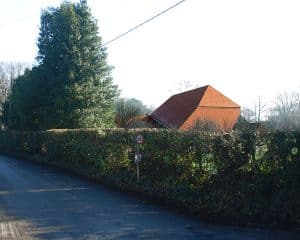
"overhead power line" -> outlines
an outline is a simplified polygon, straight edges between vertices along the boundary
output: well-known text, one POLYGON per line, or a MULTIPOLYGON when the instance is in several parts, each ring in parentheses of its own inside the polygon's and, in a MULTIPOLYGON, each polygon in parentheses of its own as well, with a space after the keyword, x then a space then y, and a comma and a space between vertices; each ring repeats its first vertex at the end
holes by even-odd
POLYGON ((166 13, 172 9, 178 6, 187 0, 182 0, 164 10, 155 15, 141 23, 133 27, 127 31, 115 37, 102 45, 105 46, 112 43, 113 42, 123 37, 133 31, 141 27, 147 23, 162 15, 166 13))

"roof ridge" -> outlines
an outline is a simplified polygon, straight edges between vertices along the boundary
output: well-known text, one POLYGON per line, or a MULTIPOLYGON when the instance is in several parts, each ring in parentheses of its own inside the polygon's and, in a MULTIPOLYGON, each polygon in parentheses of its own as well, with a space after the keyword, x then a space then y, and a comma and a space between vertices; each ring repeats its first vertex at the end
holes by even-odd
MULTIPOLYGON (((231 99, 218 90, 213 87, 209 85, 208 85, 203 94, 202 97, 199 102, 198 107, 212 107, 215 105, 203 105, 202 101, 203 102, 204 100, 203 99, 205 96, 205 92, 206 92, 209 87, 210 89, 211 90, 215 92, 220 96, 227 100, 232 106, 229 107, 239 108, 240 108, 240 105, 235 102, 231 99)), ((226 106, 228 107, 230 106, 226 106)))

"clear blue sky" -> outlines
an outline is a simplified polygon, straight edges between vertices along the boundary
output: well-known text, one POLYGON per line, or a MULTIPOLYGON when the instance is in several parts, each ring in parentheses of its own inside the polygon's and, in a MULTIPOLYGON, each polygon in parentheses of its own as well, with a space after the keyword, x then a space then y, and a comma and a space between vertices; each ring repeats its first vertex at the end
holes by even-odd
MULTIPOLYGON (((267 100, 283 89, 300 91, 300 0, 211 0, 207 1, 193 0, 187 0, 182 5, 123 38, 108 46, 109 63, 115 67, 113 75, 124 96, 138 98, 149 104, 158 105, 169 97, 171 89, 175 89, 176 83, 188 80, 200 86, 210 84, 241 105, 251 105, 259 94, 267 100)), ((50 5, 58 5, 61 1, 55 0, 10 0, 0 2, 0 61, 20 61, 33 62, 36 55, 36 44, 38 33, 40 9, 50 5)), ((99 31, 105 42, 160 11, 177 2, 177 0, 87 0, 94 15, 99 21, 99 31)))

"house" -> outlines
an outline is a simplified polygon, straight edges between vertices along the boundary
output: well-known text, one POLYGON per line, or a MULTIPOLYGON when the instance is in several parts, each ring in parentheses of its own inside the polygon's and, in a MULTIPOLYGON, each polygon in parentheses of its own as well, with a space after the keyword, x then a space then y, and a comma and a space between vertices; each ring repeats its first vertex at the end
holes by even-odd
POLYGON ((172 96, 152 113, 148 118, 153 121, 154 125, 168 128, 186 130, 194 128, 199 122, 213 124, 223 131, 227 132, 231 131, 240 114, 240 106, 215 89, 211 86, 207 85, 196 89, 180 93, 172 96))

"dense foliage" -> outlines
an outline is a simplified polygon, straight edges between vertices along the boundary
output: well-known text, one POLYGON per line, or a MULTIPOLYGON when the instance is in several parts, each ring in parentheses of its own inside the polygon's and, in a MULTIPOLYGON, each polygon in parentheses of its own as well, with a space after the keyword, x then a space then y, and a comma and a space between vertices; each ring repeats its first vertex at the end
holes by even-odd
POLYGON ((146 130, 136 131, 114 130, 52 130, 36 132, 20 132, 4 131, 0 132, 0 152, 6 153, 57 166, 94 179, 111 184, 125 190, 141 193, 182 209, 203 218, 234 223, 292 227, 300 228, 300 132, 278 132, 260 136, 250 133, 234 133, 222 135, 204 135, 199 132, 183 132, 166 130, 152 131, 146 130), (141 146, 143 159, 140 168, 141 173, 140 184, 136 184, 136 170, 134 162, 134 153, 136 148, 135 137, 140 133, 145 137, 145 143, 141 146))
POLYGON ((114 118, 113 109, 114 100, 118 94, 116 86, 112 83, 111 68, 107 63, 107 56, 106 51, 98 34, 98 29, 96 21, 92 16, 85 0, 81 0, 80 3, 63 2, 59 7, 45 9, 41 16, 41 24, 38 42, 38 65, 17 79, 4 109, 4 119, 7 126, 12 129, 35 130, 54 128, 106 127, 112 126, 114 118))

